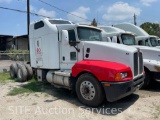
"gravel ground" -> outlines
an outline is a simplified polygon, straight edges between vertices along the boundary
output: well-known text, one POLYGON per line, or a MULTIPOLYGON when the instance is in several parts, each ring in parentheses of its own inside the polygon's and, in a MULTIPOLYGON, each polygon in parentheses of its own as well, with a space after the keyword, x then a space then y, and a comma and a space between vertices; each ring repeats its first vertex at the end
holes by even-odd
POLYGON ((5 60, 0 60, 0 72, 7 71, 9 71, 9 68, 11 64, 16 63, 23 63, 19 61, 5 60))
POLYGON ((71 93, 67 90, 54 88, 44 93, 40 93, 22 94, 15 96, 9 96, 7 95, 9 91, 10 91, 15 87, 21 87, 21 86, 26 83, 8 82, 10 83, 1 83, 0 86, 1 90, 0 95, 0 120, 45 120, 43 119, 50 120, 69 120, 67 119, 74 120, 98 120, 102 119, 119 120, 159 120, 160 118, 160 87, 159 89, 160 84, 156 85, 157 86, 149 90, 141 90, 134 94, 118 101, 113 103, 105 102, 101 106, 97 108, 93 108, 85 106, 78 101, 76 96, 71 93), (61 94, 63 91, 63 97, 61 94))
MULTIPOLYGON (((74 120, 110 120, 159 120, 160 118, 160 83, 155 84, 153 87, 148 90, 141 90, 125 98, 113 103, 105 102, 100 106, 97 108, 93 108, 85 106, 78 101, 76 96, 74 95, 69 91, 64 89, 60 89, 54 88, 44 93, 39 92, 27 94, 22 94, 15 96, 8 96, 7 94, 15 87, 22 87, 22 85, 27 83, 10 82, 6 82, 8 83, 0 83, 1 92, 0 93, 0 120, 56 120, 69 120, 67 119, 74 120), (60 94, 63 93, 63 95, 60 94)), ((4 68, 6 65, 2 64, 4 65, 4 66, 0 68, 4 68)), ((8 61, 6 63, 8 66, 8 62, 11 63, 8 61)), ((2 65, 1 63, 2 61, 1 60, 0 65, 2 65)))

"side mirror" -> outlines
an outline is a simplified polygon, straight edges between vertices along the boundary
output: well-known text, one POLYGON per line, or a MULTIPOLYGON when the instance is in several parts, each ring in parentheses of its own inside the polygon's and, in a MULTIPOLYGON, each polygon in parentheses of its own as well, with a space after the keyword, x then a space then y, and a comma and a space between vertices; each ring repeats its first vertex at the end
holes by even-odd
POLYGON ((117 36, 113 36, 112 41, 113 43, 117 43, 117 36))
POLYGON ((68 43, 69 41, 68 31, 66 30, 62 30, 62 40, 64 43, 68 43))
POLYGON ((80 42, 77 42, 75 37, 74 36, 76 35, 72 33, 72 30, 71 32, 66 30, 62 30, 62 43, 64 44, 68 44, 69 42, 70 46, 76 46, 77 44, 78 43, 80 42), (69 36, 70 36, 70 37, 69 38, 69 36))
POLYGON ((71 46, 76 46, 77 44, 77 42, 75 41, 70 40, 69 43, 71 46))

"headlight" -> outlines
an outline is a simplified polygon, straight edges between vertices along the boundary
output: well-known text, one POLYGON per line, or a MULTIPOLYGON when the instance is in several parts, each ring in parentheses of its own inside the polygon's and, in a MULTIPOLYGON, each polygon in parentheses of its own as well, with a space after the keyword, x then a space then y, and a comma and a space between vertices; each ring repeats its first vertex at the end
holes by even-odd
POLYGON ((123 79, 127 77, 128 75, 125 71, 124 73, 120 73, 122 78, 123 79))
POLYGON ((129 75, 125 72, 121 73, 117 73, 115 77, 116 82, 117 81, 120 81, 128 76, 129 75))

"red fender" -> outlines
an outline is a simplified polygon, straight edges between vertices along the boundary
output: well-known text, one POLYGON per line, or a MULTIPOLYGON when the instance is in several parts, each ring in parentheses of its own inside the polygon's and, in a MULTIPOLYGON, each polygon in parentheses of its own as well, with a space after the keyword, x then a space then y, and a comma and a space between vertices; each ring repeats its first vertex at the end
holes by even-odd
MULTIPOLYGON (((100 81, 116 82, 118 82, 116 81, 115 81, 115 77, 117 73, 127 72, 128 73, 128 77, 124 78, 123 81, 125 81, 132 80, 133 78, 132 72, 129 66, 126 66, 126 65, 114 62, 103 61, 95 60, 82 60, 84 61, 77 62, 72 68, 72 76, 75 77, 81 73, 83 72, 87 72, 91 73, 100 81)), ((121 82, 121 81, 117 81, 119 82, 121 82)))

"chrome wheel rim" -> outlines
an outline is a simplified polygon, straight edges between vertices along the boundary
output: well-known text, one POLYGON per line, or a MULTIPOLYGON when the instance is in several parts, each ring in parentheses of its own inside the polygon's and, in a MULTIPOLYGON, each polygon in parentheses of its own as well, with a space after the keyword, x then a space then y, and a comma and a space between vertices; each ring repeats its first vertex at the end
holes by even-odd
POLYGON ((82 97, 86 100, 93 100, 95 96, 95 90, 94 86, 91 82, 87 81, 83 81, 85 82, 82 82, 80 86, 80 90, 82 97))

